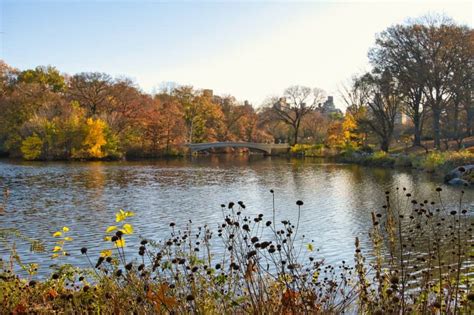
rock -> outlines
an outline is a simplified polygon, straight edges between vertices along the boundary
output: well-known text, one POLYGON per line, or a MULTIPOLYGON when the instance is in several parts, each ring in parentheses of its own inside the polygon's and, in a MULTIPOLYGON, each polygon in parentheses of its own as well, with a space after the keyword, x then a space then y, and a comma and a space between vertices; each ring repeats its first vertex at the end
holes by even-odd
POLYGON ((451 185, 456 186, 469 185, 469 182, 463 179, 459 178, 454 178, 450 180, 449 179, 448 184, 451 185))
POLYGON ((453 179, 461 179, 466 178, 464 179, 468 184, 469 182, 469 178, 473 177, 471 173, 474 173, 474 165, 464 165, 466 166, 461 166, 456 168, 452 170, 446 175, 444 179, 446 183, 448 183, 453 179))

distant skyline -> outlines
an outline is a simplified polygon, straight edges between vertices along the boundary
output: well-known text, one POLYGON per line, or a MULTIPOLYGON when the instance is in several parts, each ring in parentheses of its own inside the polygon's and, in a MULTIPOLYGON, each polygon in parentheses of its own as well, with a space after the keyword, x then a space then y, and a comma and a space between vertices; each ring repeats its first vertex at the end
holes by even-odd
POLYGON ((23 70, 41 65, 51 65, 68 74, 91 71, 105 72, 114 76, 125 76, 131 78, 146 92, 151 92, 163 82, 173 82, 192 85, 196 88, 209 88, 219 95, 231 94, 241 101, 248 100, 255 106, 260 106, 266 97, 281 94, 286 87, 296 84, 321 88, 334 97, 338 108, 345 108, 339 96, 339 89, 355 75, 368 69, 367 52, 374 43, 375 35, 391 25, 428 14, 444 14, 459 23, 473 26, 473 5, 471 1, 406 1, 394 2, 376 1, 272 2, 254 1, 238 2, 230 1, 210 2, 188 1, 170 2, 142 1, 44 1, 0 0, 0 58, 10 65, 23 70))

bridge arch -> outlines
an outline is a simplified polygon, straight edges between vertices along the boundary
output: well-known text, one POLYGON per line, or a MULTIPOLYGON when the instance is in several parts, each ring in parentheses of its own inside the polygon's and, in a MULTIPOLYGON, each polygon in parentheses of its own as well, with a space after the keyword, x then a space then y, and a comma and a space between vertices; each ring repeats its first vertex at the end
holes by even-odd
POLYGON ((274 149, 289 149, 289 144, 271 144, 261 143, 239 142, 213 142, 211 143, 190 143, 185 145, 191 150, 191 153, 196 152, 207 150, 215 148, 224 148, 228 147, 235 148, 245 148, 252 149, 264 152, 266 154, 271 155, 274 149))

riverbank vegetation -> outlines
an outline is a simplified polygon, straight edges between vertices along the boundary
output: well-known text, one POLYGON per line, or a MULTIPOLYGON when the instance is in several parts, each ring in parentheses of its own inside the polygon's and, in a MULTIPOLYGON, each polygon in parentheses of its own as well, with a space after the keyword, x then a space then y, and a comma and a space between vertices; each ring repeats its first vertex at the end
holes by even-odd
POLYGON ((417 153, 408 154, 402 153, 392 154, 382 151, 377 151, 372 153, 368 153, 359 151, 353 152, 346 152, 338 156, 336 160, 347 163, 353 163, 370 166, 389 167, 406 167, 413 168, 431 173, 436 172, 443 175, 461 165, 467 165, 474 164, 474 153, 467 150, 461 150, 459 151, 432 151, 428 153, 416 154, 417 153))
POLYGON ((229 95, 215 95, 211 89, 197 89, 172 83, 163 83, 155 93, 145 93, 131 79, 95 72, 66 74, 51 66, 39 66, 33 69, 19 70, 0 61, 0 152, 4 155, 32 160, 77 159, 120 159, 126 157, 155 157, 165 155, 180 155, 188 152, 182 144, 194 142, 234 141, 292 143, 293 153, 333 155, 350 150, 357 150, 371 147, 387 152, 401 144, 428 147, 426 143, 431 140, 436 151, 458 149, 472 145, 464 140, 473 136, 474 109, 472 100, 473 74, 472 58, 474 53, 471 28, 441 17, 429 17, 390 27, 376 36, 375 44, 368 56, 373 70, 354 78, 341 94, 348 108, 344 114, 334 106, 334 97, 327 97, 322 89, 291 85, 280 95, 270 97, 258 107, 229 95), (456 143, 454 148, 448 146, 451 141, 456 143))
POLYGON ((466 314, 474 309, 472 233, 473 220, 465 205, 461 191, 458 205, 448 205, 442 202, 442 188, 437 188, 432 200, 415 199, 405 188, 385 193, 385 204, 371 214, 372 227, 369 232, 371 245, 366 248, 356 236, 353 262, 343 261, 336 265, 326 264, 323 257, 318 257, 318 242, 308 239, 298 231, 300 214, 305 208, 302 201, 296 201, 297 221, 293 222, 276 218, 275 209, 271 218, 266 218, 263 214, 249 215, 243 202, 231 203, 221 206, 223 221, 215 226, 193 227, 192 223, 169 222, 169 237, 161 240, 142 239, 136 249, 126 244, 138 232, 126 221, 136 213, 122 210, 116 213, 114 225, 104 228, 104 242, 109 245, 96 257, 87 247, 95 244, 83 244, 79 254, 91 267, 82 269, 60 261, 71 254, 69 248, 73 241, 68 227, 61 228, 53 235, 57 241, 49 246, 56 268, 48 279, 36 279, 36 265, 21 266, 28 276, 19 277, 15 274, 16 264, 21 261, 11 246, 11 256, 0 261, 0 313, 11 314, 85 311, 93 313, 202 313, 309 314, 354 312, 372 314, 431 314, 435 313, 466 314))

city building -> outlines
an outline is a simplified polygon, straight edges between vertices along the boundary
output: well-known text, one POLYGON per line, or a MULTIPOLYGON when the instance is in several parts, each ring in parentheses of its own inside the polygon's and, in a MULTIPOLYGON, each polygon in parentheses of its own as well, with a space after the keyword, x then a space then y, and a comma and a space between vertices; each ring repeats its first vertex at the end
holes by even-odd
POLYGON ((322 104, 320 103, 318 106, 318 110, 322 113, 329 116, 330 115, 338 114, 342 115, 342 111, 341 110, 336 108, 334 103, 334 99, 333 96, 328 96, 326 101, 322 104))

